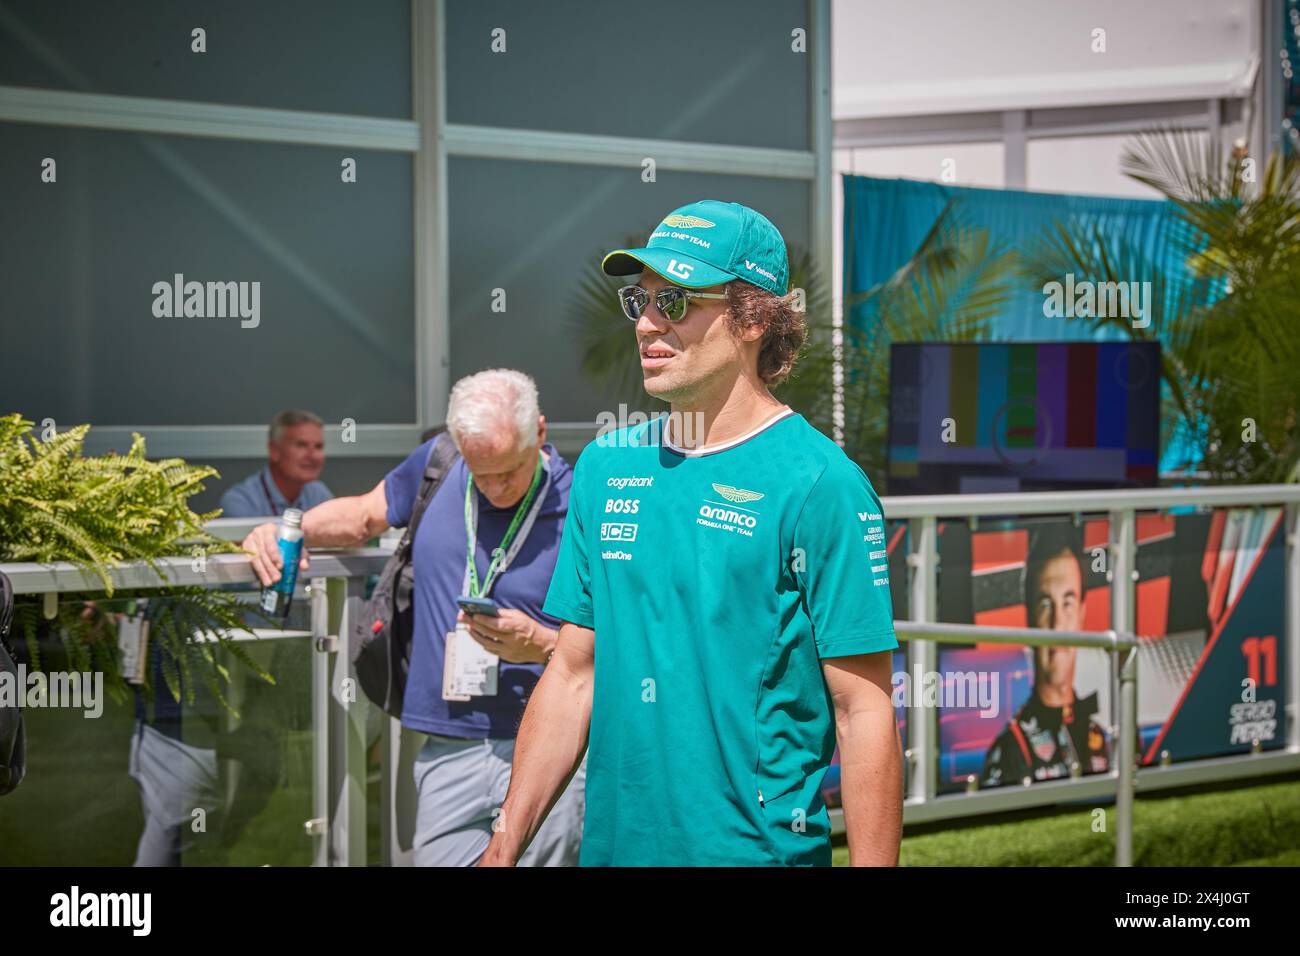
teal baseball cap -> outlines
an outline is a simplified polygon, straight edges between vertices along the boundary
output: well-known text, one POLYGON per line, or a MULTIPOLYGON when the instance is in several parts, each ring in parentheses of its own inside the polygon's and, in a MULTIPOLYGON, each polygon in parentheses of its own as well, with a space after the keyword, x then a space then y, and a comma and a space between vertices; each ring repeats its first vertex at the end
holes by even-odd
POLYGON ((683 288, 703 288, 726 283, 736 279, 748 282, 779 296, 788 292, 789 269, 786 245, 781 235, 768 219, 753 209, 737 203, 703 200, 678 208, 665 217, 652 233, 644 248, 614 250, 603 258, 602 267, 606 274, 617 276, 639 274, 645 267, 683 288))

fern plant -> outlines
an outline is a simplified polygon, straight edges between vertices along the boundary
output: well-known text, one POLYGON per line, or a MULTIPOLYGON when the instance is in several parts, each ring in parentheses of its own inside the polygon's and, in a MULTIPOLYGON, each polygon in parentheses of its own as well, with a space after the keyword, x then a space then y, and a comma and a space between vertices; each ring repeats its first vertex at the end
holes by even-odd
POLYGON ((219 646, 268 683, 274 679, 228 636, 229 631, 245 628, 245 610, 234 592, 170 585, 158 560, 180 554, 236 552, 236 545, 210 536, 202 526, 219 512, 195 514, 187 499, 203 489, 204 479, 218 475, 214 468, 187 464, 181 459, 147 460, 143 436, 136 434, 127 454, 85 455, 83 449, 88 424, 39 438, 33 434, 33 423, 13 414, 0 417, 0 562, 71 562, 99 579, 103 592, 65 593, 53 608, 36 595, 20 595, 15 602, 15 633, 24 638, 34 669, 42 668, 38 636, 46 627, 62 641, 71 668, 104 672, 115 700, 124 700, 129 690, 118 664, 117 611, 135 597, 149 597, 153 603, 151 641, 159 646, 162 675, 174 699, 192 702, 196 677, 204 680, 218 700, 226 702, 221 686, 230 677, 216 650, 219 646), (115 589, 111 569, 125 561, 144 561, 159 575, 160 587, 147 589, 115 589), (198 634, 212 635, 215 641, 196 640, 198 634))

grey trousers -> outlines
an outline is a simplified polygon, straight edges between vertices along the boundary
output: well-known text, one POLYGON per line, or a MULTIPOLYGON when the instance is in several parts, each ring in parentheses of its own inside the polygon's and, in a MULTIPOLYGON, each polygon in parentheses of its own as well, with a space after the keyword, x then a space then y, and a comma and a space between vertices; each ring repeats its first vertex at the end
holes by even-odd
MULTIPOLYGON (((429 735, 415 762, 414 773, 417 796, 416 829, 412 848, 415 866, 474 866, 487 847, 508 789, 515 743, 513 738, 471 740, 429 735)), ((583 824, 586 764, 585 758, 520 861, 521 866, 577 866, 583 824)))
POLYGON ((129 774, 139 784, 144 818, 144 827, 138 845, 134 865, 140 867, 166 867, 182 865, 182 855, 195 847, 194 810, 201 808, 216 826, 214 815, 221 805, 218 782, 218 762, 215 750, 193 747, 164 735, 137 720, 130 747, 129 774))

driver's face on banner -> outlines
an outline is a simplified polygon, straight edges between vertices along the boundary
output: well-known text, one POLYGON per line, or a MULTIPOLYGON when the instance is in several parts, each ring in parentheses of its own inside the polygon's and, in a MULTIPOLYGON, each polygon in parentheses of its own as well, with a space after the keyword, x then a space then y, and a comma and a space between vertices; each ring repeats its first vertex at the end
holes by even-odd
POLYGON ((1030 627, 1057 630, 1081 630, 1083 596, 1082 585, 1082 575, 1079 563, 1070 552, 1063 552, 1045 563, 1040 571, 1032 603, 1028 610, 1030 627))
MULTIPOLYGON (((1044 564, 1038 576, 1034 600, 1028 609, 1030 626, 1043 629, 1060 630, 1079 630, 1083 619, 1082 606, 1083 602, 1082 575, 1079 563, 1070 552, 1062 552, 1044 564)), ((1036 647, 1035 656, 1039 680, 1051 686, 1070 688, 1073 684, 1077 650, 1073 647, 1036 647)))

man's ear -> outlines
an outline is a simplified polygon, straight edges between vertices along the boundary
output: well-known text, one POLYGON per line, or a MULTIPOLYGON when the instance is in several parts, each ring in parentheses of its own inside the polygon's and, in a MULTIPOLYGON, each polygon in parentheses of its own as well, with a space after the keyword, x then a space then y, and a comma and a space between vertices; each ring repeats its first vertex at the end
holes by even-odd
MULTIPOLYGON (((740 331, 738 338, 745 343, 761 341, 767 330, 761 324, 752 324, 743 327, 740 331)), ((728 312, 724 312, 723 315, 728 317, 728 312)))
POLYGON ((547 426, 544 414, 539 414, 538 423, 538 445, 539 447, 545 443, 547 432, 547 426))

